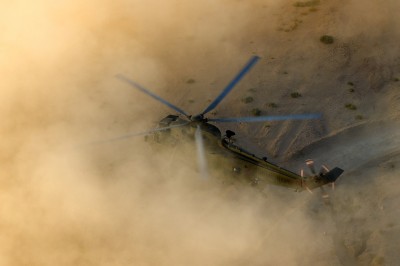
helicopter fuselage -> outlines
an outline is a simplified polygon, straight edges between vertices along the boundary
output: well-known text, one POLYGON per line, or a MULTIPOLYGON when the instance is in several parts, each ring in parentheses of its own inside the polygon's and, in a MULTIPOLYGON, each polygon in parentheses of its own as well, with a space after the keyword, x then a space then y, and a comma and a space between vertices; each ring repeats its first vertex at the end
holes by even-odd
MULTIPOLYGON (((235 144, 230 136, 233 132, 229 130, 230 134, 222 135, 219 128, 203 120, 196 120, 188 122, 175 115, 168 115, 158 123, 160 128, 166 127, 177 126, 176 128, 170 128, 166 130, 155 133, 153 138, 160 143, 175 143, 186 139, 193 140, 196 127, 200 126, 204 143, 212 169, 213 168, 228 168, 230 173, 234 179, 240 179, 254 186, 261 186, 265 184, 270 184, 282 186, 299 191, 316 188, 324 185, 330 183, 331 179, 326 179, 323 174, 304 177, 289 170, 281 167, 267 160, 266 157, 261 158, 242 148, 235 144), (178 126, 183 124, 185 126, 178 126)), ((226 173, 226 169, 221 169, 226 173)))

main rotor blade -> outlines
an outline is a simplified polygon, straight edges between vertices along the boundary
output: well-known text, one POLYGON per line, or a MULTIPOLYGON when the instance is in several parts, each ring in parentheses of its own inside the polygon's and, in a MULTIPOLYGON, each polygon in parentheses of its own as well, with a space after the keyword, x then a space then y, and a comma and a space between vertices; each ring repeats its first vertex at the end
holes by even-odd
POLYGON ((208 119, 208 121, 213 122, 257 122, 272 121, 293 120, 294 120, 317 119, 322 117, 321 114, 299 114, 295 115, 288 115, 268 116, 247 117, 231 118, 212 118, 208 119))
POLYGON ((187 125, 189 122, 183 124, 168 126, 169 127, 157 128, 153 129, 148 131, 142 132, 133 133, 117 137, 104 140, 96 141, 89 144, 98 144, 110 142, 123 140, 126 139, 137 136, 149 135, 156 132, 163 131, 170 129, 187 125))
POLYGON ((203 115, 209 112, 215 108, 227 95, 234 87, 243 77, 255 64, 255 63, 261 58, 257 56, 253 56, 248 62, 234 78, 224 89, 216 99, 200 114, 203 115))
POLYGON ((204 143, 200 127, 198 124, 197 127, 195 134, 195 138, 197 151, 197 155, 198 167, 202 177, 205 178, 209 177, 208 176, 207 166, 207 162, 206 158, 205 153, 204 143))
POLYGON ((166 105, 179 113, 185 115, 186 117, 190 116, 183 111, 183 110, 169 102, 165 100, 159 96, 148 90, 139 84, 135 82, 120 74, 119 74, 115 77, 122 81, 128 84, 146 94, 150 96, 160 102, 166 105))

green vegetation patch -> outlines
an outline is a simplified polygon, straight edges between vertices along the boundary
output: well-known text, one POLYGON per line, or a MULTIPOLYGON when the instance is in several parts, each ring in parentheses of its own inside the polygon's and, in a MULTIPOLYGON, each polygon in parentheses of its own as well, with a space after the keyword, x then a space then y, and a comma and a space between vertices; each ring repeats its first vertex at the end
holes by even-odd
POLYGON ((300 93, 296 92, 293 92, 289 95, 293 98, 298 98, 302 96, 300 93))
POLYGON ((357 110, 357 108, 354 104, 348 103, 344 105, 346 106, 345 107, 350 110, 357 110))
POLYGON ((293 4, 293 6, 298 7, 312 7, 316 6, 320 4, 320 0, 311 0, 309 1, 298 1, 293 4))
POLYGON ((325 44, 332 44, 334 41, 334 37, 329 35, 324 35, 320 37, 320 41, 325 44))
POLYGON ((188 79, 186 82, 187 84, 191 84, 195 83, 195 80, 192 78, 188 79))
POLYGON ((261 114, 261 110, 257 108, 253 108, 255 109, 251 109, 253 110, 251 111, 254 116, 260 116, 261 114))
POLYGON ((276 103, 272 102, 270 103, 268 103, 267 106, 271 108, 277 108, 278 106, 276 103))
POLYGON ((243 97, 242 102, 246 103, 250 103, 254 101, 254 98, 251 96, 249 96, 244 98, 243 97))

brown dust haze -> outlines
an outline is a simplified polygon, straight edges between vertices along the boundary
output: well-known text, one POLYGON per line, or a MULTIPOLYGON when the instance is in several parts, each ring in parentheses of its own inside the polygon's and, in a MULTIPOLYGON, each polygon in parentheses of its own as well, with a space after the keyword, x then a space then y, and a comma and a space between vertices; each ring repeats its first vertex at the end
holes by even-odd
POLYGON ((394 211, 400 193, 393 186, 399 161, 396 146, 398 114, 399 87, 393 81, 400 72, 398 1, 310 1, 310 7, 295 7, 293 1, 264 0, 242 1, 229 0, 209 1, 80 1, 17 1, 0 3, 0 71, 2 79, 0 93, 1 134, 0 156, 0 265, 343 265, 355 263, 382 263, 396 261, 395 240, 387 235, 399 235, 399 223, 394 211), (261 61, 215 111, 222 116, 249 115, 249 108, 276 101, 279 107, 274 114, 310 112, 323 112, 324 121, 274 124, 269 130, 261 125, 223 125, 236 130, 261 153, 266 153, 298 170, 303 159, 293 156, 300 150, 350 172, 338 186, 333 206, 327 207, 322 204, 319 194, 295 193, 274 187, 266 187, 263 192, 250 187, 225 187, 212 180, 200 180, 196 169, 183 156, 187 150, 156 150, 140 137, 122 141, 91 145, 95 141, 153 128, 170 110, 115 79, 115 74, 124 74, 191 113, 201 112, 253 53, 262 57, 261 61), (362 121, 355 120, 343 106, 349 98, 357 104, 362 121), (240 99, 248 95, 250 87, 258 92, 255 103, 246 106, 240 99), (337 37, 335 44, 327 46, 318 41, 320 36, 328 33, 337 37), (303 102, 294 104, 288 95, 295 88, 303 94, 303 102), (355 94, 348 96, 347 81, 356 82, 355 94), (371 192, 374 199, 363 201, 371 192), (368 152, 365 143, 374 148, 368 152))

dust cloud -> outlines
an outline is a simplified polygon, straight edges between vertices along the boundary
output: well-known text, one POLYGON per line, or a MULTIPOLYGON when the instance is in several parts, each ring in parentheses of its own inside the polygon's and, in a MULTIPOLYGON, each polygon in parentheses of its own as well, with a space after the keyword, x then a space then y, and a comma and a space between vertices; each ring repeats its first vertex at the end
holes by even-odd
MULTIPOLYGON (((368 97, 367 103, 395 102, 397 95, 386 82, 396 76, 395 70, 387 71, 387 67, 398 67, 396 41, 399 36, 394 13, 399 7, 396 1, 368 1, 316 1, 316 10, 295 8, 292 1, 205 1, 189 3, 178 1, 85 1, 44 1, 35 2, 15 1, 1 4, 0 71, 2 78, 0 95, 1 125, 0 161, 2 166, 0 177, 0 265, 311 265, 338 265, 356 260, 363 253, 362 262, 385 262, 381 242, 391 243, 385 232, 376 232, 371 221, 366 230, 358 232, 344 244, 340 237, 348 232, 339 227, 366 217, 368 206, 354 219, 352 211, 360 205, 360 196, 338 189, 337 204, 330 208, 321 203, 320 194, 294 193, 272 186, 260 191, 251 187, 226 187, 212 179, 204 182, 185 155, 192 149, 156 149, 139 138, 93 145, 92 142, 153 128, 170 110, 115 79, 115 74, 124 74, 191 113, 200 112, 253 53, 264 58, 237 89, 217 108, 221 115, 246 115, 247 109, 239 99, 249 93, 246 88, 260 88, 257 100, 278 101, 280 108, 277 112, 318 112, 323 109, 327 121, 304 138, 295 135, 309 131, 308 125, 284 123, 267 131, 258 126, 232 126, 279 159, 286 153, 308 148, 297 143, 310 144, 309 152, 314 156, 324 155, 334 163, 345 163, 338 154, 328 154, 318 146, 318 141, 340 138, 342 129, 354 124, 342 109, 325 108, 330 95, 340 103, 345 96, 334 96, 332 88, 347 79, 358 82, 356 102, 368 97), (323 49, 317 38, 327 30, 342 38, 334 48, 323 49), (284 101, 294 86, 312 98, 304 97, 305 105, 295 105, 284 101), (369 96, 363 85, 364 77, 382 89, 369 96), (389 92, 390 99, 381 96, 380 91, 389 92), (344 205, 344 199, 350 199, 352 206, 344 205), (318 68, 324 70, 321 77, 316 74, 318 68), (376 251, 363 252, 377 245, 376 251), (327 84, 324 94, 319 90, 327 84), (281 74, 288 71, 286 80, 281 74)), ((396 230, 398 224, 391 215, 387 220, 390 230, 396 230)), ((382 204, 398 195, 396 191, 380 198, 382 204)), ((360 110, 373 116, 369 105, 360 105, 360 110)), ((347 149, 348 158, 358 151, 347 149)), ((353 169, 346 163, 355 174, 364 168, 353 169)), ((357 184, 343 181, 341 186, 357 184)), ((386 115, 389 111, 383 108, 378 110, 386 115)), ((370 158, 357 158, 362 163, 370 158)))

